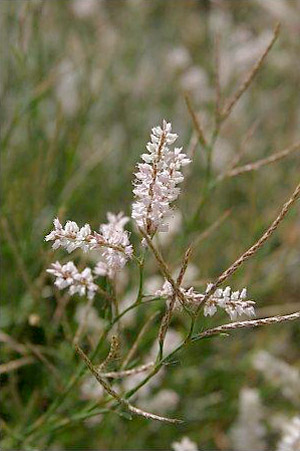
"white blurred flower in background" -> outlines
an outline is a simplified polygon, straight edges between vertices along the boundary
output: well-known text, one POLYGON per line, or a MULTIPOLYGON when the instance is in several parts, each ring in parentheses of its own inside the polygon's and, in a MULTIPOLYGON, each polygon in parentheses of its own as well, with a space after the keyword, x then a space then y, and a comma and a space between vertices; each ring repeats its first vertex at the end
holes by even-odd
POLYGON ((171 49, 170 50, 167 55, 167 61, 168 67, 172 70, 176 71, 180 71, 186 69, 190 64, 192 60, 190 55, 187 49, 183 46, 179 46, 171 49))
POLYGON ((281 390, 282 395, 294 403, 300 400, 300 374, 298 369, 288 364, 284 361, 275 357, 266 351, 262 350, 256 353, 253 358, 253 364, 254 368, 262 373, 267 381, 281 390))
POLYGON ((197 444, 189 439, 189 437, 183 436, 180 442, 173 442, 171 446, 174 451, 198 451, 198 449, 197 444))
POLYGON ((300 451, 300 416, 294 416, 291 421, 286 424, 284 429, 284 433, 281 439, 278 444, 277 451, 300 451))
POLYGON ((264 439, 266 431, 264 425, 262 424, 263 414, 263 410, 260 399, 259 393, 256 389, 244 388, 240 391, 239 400, 239 411, 238 418, 231 430, 231 438, 233 449, 237 451, 260 451, 266 449, 266 445, 264 439))
POLYGON ((79 75, 77 70, 73 63, 69 60, 65 60, 57 67, 57 76, 55 88, 55 95, 61 106, 62 110, 66 116, 72 116, 76 113, 78 109, 80 104, 80 100, 78 88, 79 80, 79 75))
POLYGON ((72 0, 70 3, 70 7, 73 13, 79 18, 85 18, 92 17, 97 11, 97 9, 102 0, 72 0))
POLYGON ((139 407, 143 408, 143 409, 155 412, 161 414, 165 414, 170 411, 174 410, 178 404, 180 398, 178 394, 174 390, 168 389, 162 389, 148 399, 144 399, 139 403, 139 407))

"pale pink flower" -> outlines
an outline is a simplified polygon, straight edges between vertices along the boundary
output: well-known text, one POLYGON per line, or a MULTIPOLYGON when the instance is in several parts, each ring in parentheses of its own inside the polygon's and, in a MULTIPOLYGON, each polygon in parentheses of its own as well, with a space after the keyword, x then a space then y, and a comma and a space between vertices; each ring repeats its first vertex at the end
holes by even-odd
POLYGON ((131 244, 130 244, 128 231, 123 230, 129 219, 122 212, 117 215, 111 213, 107 213, 108 223, 100 225, 101 236, 109 246, 101 248, 101 261, 96 266, 94 272, 98 275, 103 276, 107 275, 108 277, 113 278, 117 272, 121 270, 125 265, 128 259, 132 257, 133 249, 131 244))
POLYGON ((47 272, 54 275, 56 279, 54 283, 57 288, 61 290, 68 287, 70 295, 79 294, 79 296, 86 296, 90 299, 92 299, 98 289, 97 285, 94 282, 93 276, 90 268, 86 268, 80 273, 77 268, 72 261, 70 261, 64 265, 61 265, 58 261, 50 265, 53 267, 47 270, 47 272))
MULTIPOLYGON (((244 290, 232 292, 230 287, 226 287, 225 289, 218 289, 212 294, 210 296, 204 305, 204 316, 213 316, 217 311, 217 307, 224 309, 233 321, 239 316, 244 314, 250 317, 255 316, 254 306, 255 302, 254 301, 246 300, 247 295, 247 291, 244 287, 244 290)), ((187 289, 182 287, 178 287, 183 296, 187 305, 191 307, 197 306, 203 302, 205 295, 196 291, 193 286, 187 289)), ((156 291, 154 295, 167 299, 168 303, 171 301, 174 293, 171 283, 166 280, 165 281, 162 288, 156 291)), ((175 308, 181 308, 182 304, 177 295, 175 297, 175 308)), ((211 288, 211 284, 208 284, 206 292, 211 288)))
POLYGON ((54 229, 45 238, 46 241, 54 241, 53 248, 56 249, 63 246, 69 253, 80 247, 85 253, 94 249, 100 252, 101 260, 96 267, 95 272, 98 275, 113 277, 116 272, 120 271, 132 256, 133 250, 129 240, 129 232, 123 229, 129 219, 122 212, 116 215, 107 213, 108 223, 100 225, 100 233, 91 231, 90 225, 86 224, 80 228, 75 221, 67 221, 64 228, 58 219, 54 219, 54 229))
MULTIPOLYGON (((239 316, 244 314, 249 317, 255 316, 255 312, 254 308, 255 302, 251 300, 247 300, 247 292, 246 288, 240 291, 233 292, 229 286, 224 289, 219 288, 213 293, 205 303, 204 308, 204 316, 213 316, 216 312, 218 307, 224 309, 229 316, 230 316, 231 320, 235 320, 239 316)), ((210 283, 207 287, 207 291, 211 288, 210 283)))

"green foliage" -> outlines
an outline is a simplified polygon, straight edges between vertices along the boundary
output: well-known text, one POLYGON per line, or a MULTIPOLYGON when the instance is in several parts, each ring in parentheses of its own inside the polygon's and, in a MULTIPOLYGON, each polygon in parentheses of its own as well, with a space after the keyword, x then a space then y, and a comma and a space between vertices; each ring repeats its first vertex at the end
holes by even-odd
MULTIPOLYGON (((177 205, 183 216, 183 226, 163 253, 172 270, 179 266, 187 246, 231 208, 230 215, 194 249, 191 262, 198 270, 195 284, 202 288, 225 269, 264 232, 299 180, 299 152, 262 169, 214 183, 240 150, 249 129, 256 121, 256 127, 239 164, 255 161, 293 144, 299 137, 298 77, 294 66, 300 46, 294 35, 293 4, 287 4, 280 37, 256 79, 237 105, 217 139, 210 167, 207 172, 205 150, 195 139, 192 120, 185 105, 183 91, 189 91, 194 108, 200 115, 206 137, 212 133, 215 107, 214 42, 216 33, 220 33, 221 77, 223 94, 227 99, 266 46, 259 47, 258 37, 272 28, 274 18, 258 3, 228 1, 223 6, 205 1, 96 0, 92 13, 80 13, 73 1, 1 1, 3 35, 2 86, 3 123, 2 128, 2 300, 1 319, 2 362, 6 363, 32 354, 34 361, 2 375, 2 414, 4 435, 1 449, 169 449, 172 442, 185 435, 196 441, 201 449, 226 449, 230 447, 229 430, 236 416, 239 391, 244 386, 259 387, 265 400, 272 399, 270 415, 280 409, 292 414, 294 407, 281 399, 258 377, 251 365, 251 354, 257 349, 275 350, 290 363, 298 365, 297 345, 300 324, 281 325, 254 331, 237 331, 233 334, 194 343, 168 360, 161 385, 153 390, 153 397, 161 388, 175 390, 180 400, 171 415, 186 421, 180 426, 162 424, 131 416, 121 408, 107 413, 105 400, 85 401, 80 394, 82 379, 64 396, 64 389, 82 367, 70 343, 77 328, 76 311, 86 301, 75 297, 69 301, 54 290, 44 270, 57 258, 43 241, 54 216, 91 224, 96 230, 107 212, 123 210, 129 215, 132 198, 132 174, 147 141, 150 128, 165 118, 171 121, 186 152, 195 146, 195 153, 177 205), (39 428, 36 423, 55 402, 60 405, 39 428), (100 411, 102 416, 98 423, 86 420, 100 411), (60 317, 59 309, 66 302, 60 317)), ((258 316, 296 311, 299 297, 299 211, 295 208, 266 246, 234 275, 232 284, 241 287, 247 284, 259 307, 258 316)), ((137 306, 135 319, 122 329, 121 356, 125 356, 144 322, 162 303, 137 306)), ((160 316, 140 345, 133 366, 142 364, 158 334, 160 316)), ((131 263, 119 295, 136 297, 138 271, 131 263)), ((110 305, 99 295, 94 306, 104 329, 110 320, 110 305)), ((183 339, 189 326, 186 316, 176 315, 171 326, 183 339)), ((100 337, 100 330, 85 337, 83 345, 91 355, 100 337)), ((225 317, 219 316, 199 321, 197 331, 221 324, 225 317)), ((145 279, 158 274, 155 260, 146 263, 145 279)), ((95 356, 94 364, 104 359, 109 345, 107 341, 95 356)), ((77 262, 84 262, 86 257, 76 253, 77 262)))

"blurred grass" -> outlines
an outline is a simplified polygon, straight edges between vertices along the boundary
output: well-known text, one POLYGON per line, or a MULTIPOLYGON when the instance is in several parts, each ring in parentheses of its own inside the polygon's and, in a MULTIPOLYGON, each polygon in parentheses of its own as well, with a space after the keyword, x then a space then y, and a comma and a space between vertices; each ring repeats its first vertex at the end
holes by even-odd
MULTIPOLYGON (((239 150, 247 130, 256 122, 256 128, 241 162, 256 161, 299 140, 299 41, 296 37, 300 25, 295 16, 299 9, 298 2, 283 2, 286 11, 280 18, 276 9, 267 12, 259 2, 159 1, 97 1, 84 13, 72 1, 1 1, 2 55, 2 150, 2 300, 1 329, 21 343, 28 342, 56 349, 50 358, 64 382, 72 372, 74 361, 72 350, 64 343, 62 330, 53 331, 50 321, 57 304, 45 275, 45 268, 56 258, 42 240, 55 215, 82 223, 89 222, 96 229, 108 210, 130 213, 132 173, 147 140, 150 128, 165 118, 171 121, 186 150, 194 129, 185 105, 183 91, 190 92, 195 109, 199 112, 208 133, 211 129, 214 106, 214 61, 213 48, 216 32, 221 34, 221 75, 224 96, 228 96, 249 67, 260 48, 258 38, 272 28, 275 20, 282 21, 282 31, 279 39, 252 86, 242 99, 225 125, 217 143, 213 163, 213 174, 218 174, 239 150), (27 321, 31 313, 39 314, 40 322, 36 328, 27 321)), ((116 449, 166 448, 175 439, 186 433, 204 449, 225 449, 228 444, 226 434, 236 414, 238 392, 243 385, 255 385, 259 382, 249 363, 252 349, 273 347, 280 333, 280 350, 287 359, 297 364, 296 339, 299 335, 299 325, 292 324, 251 332, 238 332, 229 338, 196 344, 180 358, 180 364, 171 366, 162 386, 174 389, 181 397, 177 416, 187 417, 187 424, 179 427, 151 424, 137 418, 129 422, 113 414, 104 417, 100 425, 91 429, 84 422, 45 438, 46 447, 56 443, 64 449, 116 449), (201 399, 216 392, 222 399, 206 409, 201 409, 201 399)), ((205 203, 189 235, 179 232, 173 245, 164 251, 167 260, 177 266, 191 238, 202 232, 228 209, 232 209, 231 214, 213 234, 193 252, 192 262, 199 270, 199 280, 203 283, 217 275, 259 237, 275 216, 279 207, 291 193, 299 178, 299 153, 273 165, 223 182, 205 203)), ((274 305, 275 313, 287 312, 284 304, 299 303, 299 209, 295 207, 270 242, 233 277, 232 286, 249 286, 251 295, 263 309, 274 305)), ((40 361, 3 377, 2 401, 3 419, 15 431, 22 431, 23 422, 31 422, 41 414, 55 395, 57 388, 44 365, 40 361)), ((201 146, 197 146, 192 170, 185 183, 178 207, 183 214, 185 226, 198 205, 205 175, 201 146)), ((75 391, 64 408, 67 416, 83 405, 75 391)), ((13 360, 18 355, 9 346, 3 346, 3 361, 13 360)), ((74 302, 69 303, 67 313, 70 328, 74 328, 74 302)), ((135 285, 136 273, 129 273, 128 289, 135 285)), ((174 327, 183 332, 183 321, 176 320, 174 327)), ((148 276, 155 273, 155 267, 149 263, 148 276)), ((128 331, 128 339, 137 332, 134 327, 128 331)))

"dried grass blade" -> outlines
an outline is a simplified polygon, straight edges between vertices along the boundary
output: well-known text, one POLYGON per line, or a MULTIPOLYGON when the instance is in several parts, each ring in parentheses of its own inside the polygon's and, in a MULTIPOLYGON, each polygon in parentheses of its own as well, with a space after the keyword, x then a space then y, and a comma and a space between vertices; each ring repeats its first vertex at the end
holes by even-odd
POLYGON ((33 357, 29 356, 27 356, 19 359, 13 360, 7 363, 1 364, 0 367, 0 374, 4 374, 15 370, 23 366, 34 363, 36 361, 33 357))
POLYGON ((278 37, 280 30, 280 24, 278 23, 274 29, 273 36, 270 42, 261 56, 255 64, 244 80, 236 91, 232 96, 226 103, 221 114, 221 117, 223 121, 226 119, 231 112, 233 108, 238 101, 242 95, 248 88, 262 65, 266 57, 269 53, 274 44, 278 37))
POLYGON ((281 151, 276 152, 266 158, 258 160, 258 161, 234 168, 225 174, 224 177, 234 177, 244 173, 260 169, 262 167, 271 164, 280 160, 286 157, 300 148, 300 142, 298 142, 293 145, 281 151))
POLYGON ((187 92, 184 95, 186 104, 189 112, 193 121, 194 127, 197 133, 200 142, 205 148, 207 144, 202 127, 200 121, 196 114, 194 110, 189 96, 187 92))
POLYGON ((276 324, 288 321, 292 321, 300 319, 300 311, 290 314, 284 315, 280 315, 252 320, 240 321, 232 323, 225 324, 211 329, 209 329, 192 337, 192 341, 194 341, 214 335, 228 332, 234 330, 244 328, 250 328, 263 326, 265 325, 276 324))

